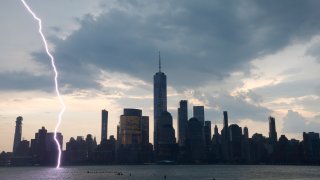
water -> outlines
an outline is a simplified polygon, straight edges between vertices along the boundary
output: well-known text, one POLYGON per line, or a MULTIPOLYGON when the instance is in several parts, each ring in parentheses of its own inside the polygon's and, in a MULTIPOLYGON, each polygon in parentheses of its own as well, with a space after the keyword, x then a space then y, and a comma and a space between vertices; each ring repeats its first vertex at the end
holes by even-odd
POLYGON ((233 180, 290 180, 320 180, 320 166, 263 166, 261 165, 257 166, 241 165, 165 165, 134 165, 130 166, 77 166, 63 167, 59 169, 44 167, 12 167, 0 168, 0 180, 13 179, 24 179, 28 180, 39 179, 95 179, 122 180, 149 180, 164 179, 165 174, 167 180, 171 179, 182 180, 196 179, 211 180, 214 178, 217 180, 235 179, 233 180), (123 175, 117 175, 120 171, 123 175))

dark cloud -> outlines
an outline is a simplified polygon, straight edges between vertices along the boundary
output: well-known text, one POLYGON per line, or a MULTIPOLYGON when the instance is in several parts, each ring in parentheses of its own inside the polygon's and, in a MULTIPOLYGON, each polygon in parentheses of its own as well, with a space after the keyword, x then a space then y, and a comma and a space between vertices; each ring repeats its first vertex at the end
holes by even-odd
MULTIPOLYGON (((320 26, 318 19, 320 11, 316 8, 320 6, 320 1, 300 1, 296 0, 272 1, 214 1, 210 0, 196 1, 131 1, 122 0, 118 3, 127 9, 113 9, 96 18, 88 15, 79 21, 81 27, 65 40, 55 41, 56 48, 55 52, 59 68, 63 71, 62 78, 65 83, 69 83, 77 87, 99 87, 94 80, 98 75, 100 69, 123 72, 150 82, 152 81, 152 76, 157 69, 157 51, 161 49, 163 62, 163 70, 168 74, 168 83, 177 88, 195 86, 199 86, 211 80, 221 80, 232 72, 237 71, 249 72, 250 66, 249 61, 259 56, 277 51, 286 46, 292 40, 307 40, 319 32, 320 26)), ((38 53, 34 55, 37 59, 41 58, 38 53)))
POLYGON ((249 103, 240 97, 234 97, 226 94, 222 94, 216 98, 211 101, 219 105, 222 110, 226 110, 229 111, 230 116, 234 123, 235 122, 236 122, 240 119, 250 119, 256 121, 266 121, 267 117, 273 112, 269 109, 255 104, 249 103))
POLYGON ((310 85, 318 84, 319 77, 315 77, 315 79, 293 80, 295 79, 291 78, 290 81, 278 83, 279 84, 269 85, 264 87, 260 87, 253 90, 255 93, 260 94, 265 94, 263 95, 269 98, 283 98, 298 97, 317 93, 317 89, 313 87, 310 87, 310 85))
POLYGON ((298 133, 314 131, 316 132, 319 131, 320 127, 320 123, 318 122, 308 121, 307 119, 297 112, 290 110, 288 110, 288 112, 286 116, 285 116, 283 120, 284 120, 283 128, 283 132, 292 133, 298 133))
POLYGON ((26 91, 39 89, 40 90, 49 92, 53 91, 53 87, 54 82, 52 78, 50 78, 47 76, 39 76, 25 72, 1 72, 0 75, 1 82, 0 85, 0 90, 3 91, 9 90, 14 91, 26 91))
POLYGON ((320 64, 320 42, 318 42, 314 44, 306 50, 306 55, 308 55, 313 56, 320 64))
POLYGON ((206 93, 194 92, 194 97, 202 101, 207 101, 207 105, 211 108, 207 110, 208 118, 211 119, 213 118, 222 119, 222 111, 228 111, 230 118, 230 122, 235 123, 243 119, 250 119, 254 121, 267 121, 267 117, 273 112, 271 110, 262 106, 252 103, 250 103, 244 99, 248 98, 242 95, 238 96, 231 96, 225 92, 221 92, 215 93, 217 95, 211 95, 206 93))

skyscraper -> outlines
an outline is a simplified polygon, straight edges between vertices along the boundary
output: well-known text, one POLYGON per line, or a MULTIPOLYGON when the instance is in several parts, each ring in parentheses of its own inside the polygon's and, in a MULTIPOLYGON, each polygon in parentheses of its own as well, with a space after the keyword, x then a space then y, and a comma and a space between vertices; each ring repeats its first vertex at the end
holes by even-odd
POLYGON ((275 143, 277 142, 277 135, 275 123, 275 118, 271 116, 269 118, 269 139, 270 143, 274 144, 275 143))
POLYGON ((223 117, 224 115, 223 122, 223 128, 221 134, 222 153, 222 156, 224 160, 229 161, 229 156, 230 152, 229 145, 229 134, 228 119, 228 115, 227 111, 223 111, 223 117))
POLYGON ((224 137, 222 138, 226 141, 229 141, 229 137, 228 124, 228 112, 227 111, 223 111, 223 117, 224 115, 223 122, 224 126, 223 127, 224 133, 224 137))
POLYGON ((165 160, 175 160, 176 156, 177 150, 178 145, 176 144, 175 131, 173 127, 173 119, 170 113, 166 111, 164 111, 159 118, 158 127, 158 144, 156 149, 155 150, 155 156, 156 160, 160 161, 165 160))
POLYGON ((124 111, 123 115, 120 116, 120 137, 119 141, 121 145, 134 145, 141 144, 142 142, 141 134, 142 134, 141 128, 142 110, 138 109, 124 109, 124 111))
POLYGON ((205 121, 204 132, 205 143, 207 147, 207 149, 209 149, 211 145, 211 121, 205 121))
POLYGON ((35 144, 34 142, 35 148, 35 154, 32 156, 34 156, 36 160, 35 161, 40 164, 42 165, 46 163, 46 141, 47 131, 44 126, 42 128, 38 130, 38 131, 35 135, 35 144))
MULTIPOLYGON (((45 156, 46 161, 46 164, 55 164, 57 161, 58 155, 58 151, 59 153, 58 147, 54 138, 54 134, 56 133, 50 132, 46 134, 45 141, 45 151, 46 157, 45 156)), ((63 148, 63 135, 59 132, 57 132, 56 137, 57 135, 57 139, 60 145, 60 150, 64 149, 63 148)))
POLYGON ((159 70, 154 76, 154 149, 156 150, 158 146, 158 142, 159 134, 158 135, 159 129, 159 122, 162 112, 167 111, 167 84, 166 75, 162 72, 161 71, 161 62, 160 51, 159 54, 159 70))
POLYGON ((150 149, 152 153, 152 147, 149 146, 149 116, 142 116, 142 110, 138 109, 124 109, 123 115, 120 116, 119 137, 118 141, 119 145, 117 156, 118 161, 122 163, 130 163, 147 162, 150 158, 149 159, 150 154, 148 150, 150 149))
POLYGON ((214 130, 214 143, 216 144, 220 143, 219 138, 220 140, 220 134, 219 134, 217 125, 215 125, 214 130))
POLYGON ((204 118, 205 120, 204 113, 204 106, 193 106, 193 116, 199 120, 202 125, 203 127, 204 125, 204 118))
POLYGON ((14 137, 13 150, 13 154, 17 154, 16 153, 18 149, 18 147, 21 141, 22 131, 22 122, 23 118, 20 116, 16 118, 16 124, 14 137))
POLYGON ((201 162, 205 160, 206 159, 205 146, 204 138, 203 127, 200 121, 196 120, 198 119, 194 117, 190 119, 189 119, 188 123, 187 134, 187 147, 190 154, 189 154, 191 161, 196 162, 201 162))
POLYGON ((141 121, 141 128, 142 144, 144 145, 148 145, 149 143, 149 116, 142 116, 141 121))
POLYGON ((176 144, 175 131, 173 127, 173 119, 170 113, 166 111, 164 111, 161 115, 159 121, 158 143, 159 143, 158 145, 163 144, 167 145, 168 144, 176 144))
POLYGON ((241 160, 242 156, 242 131, 241 126, 240 128, 237 124, 233 124, 229 126, 229 142, 230 160, 238 162, 241 160))
POLYGON ((247 139, 249 138, 249 132, 247 127, 244 127, 243 132, 244 138, 247 139))
POLYGON ((102 110, 102 119, 101 134, 101 143, 103 140, 107 140, 108 123, 108 111, 106 110, 102 110))
POLYGON ((186 135, 187 131, 188 117, 188 109, 187 104, 188 104, 187 100, 181 100, 180 103, 180 107, 178 109, 178 140, 179 146, 185 146, 186 144, 186 135))

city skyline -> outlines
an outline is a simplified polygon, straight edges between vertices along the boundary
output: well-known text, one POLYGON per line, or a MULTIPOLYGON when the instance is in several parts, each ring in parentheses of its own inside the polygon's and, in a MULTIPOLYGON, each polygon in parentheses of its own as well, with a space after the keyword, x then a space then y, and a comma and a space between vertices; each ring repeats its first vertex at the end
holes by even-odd
POLYGON ((292 138, 288 139, 285 134, 281 134, 278 140, 275 117, 268 116, 269 134, 268 138, 254 130, 250 137, 248 126, 242 127, 235 123, 229 123, 228 111, 223 111, 223 127, 220 132, 216 124, 212 135, 211 121, 205 121, 205 113, 204 106, 193 106, 193 116, 189 120, 187 115, 188 100, 180 100, 178 110, 178 131, 177 136, 173 124, 173 117, 167 110, 167 75, 161 71, 161 58, 159 53, 159 68, 153 77, 154 111, 154 141, 152 145, 149 139, 150 129, 149 116, 143 115, 142 110, 134 108, 124 108, 117 127, 117 134, 108 136, 108 111, 104 109, 101 112, 101 142, 97 143, 96 137, 91 134, 86 134, 86 139, 82 136, 71 137, 66 144, 67 149, 63 150, 63 134, 57 131, 57 138, 55 133, 48 133, 45 127, 41 128, 30 141, 21 139, 23 116, 16 117, 16 126, 14 135, 13 152, 1 152, 0 166, 11 166, 54 165, 61 151, 62 159, 58 160, 60 167, 60 161, 64 165, 76 165, 121 164, 190 164, 206 163, 211 164, 221 163, 252 164, 304 164, 318 164, 320 159, 320 140, 318 132, 303 132, 303 141, 292 138))
MULTIPOLYGON (((192 117, 192 106, 205 106, 205 121, 209 120, 221 130, 223 126, 221 112, 229 111, 229 124, 238 123, 241 127, 248 126, 249 132, 259 132, 268 138, 268 116, 275 117, 278 138, 284 133, 290 138, 302 139, 302 132, 317 131, 320 127, 320 88, 318 71, 320 67, 319 62, 320 24, 317 19, 319 13, 314 7, 319 7, 319 2, 310 1, 300 2, 291 2, 287 1, 265 4, 261 2, 220 2, 216 1, 199 3, 187 2, 181 3, 166 1, 157 2, 131 1, 118 2, 86 1, 71 2, 59 1, 34 1, 29 4, 45 19, 44 30, 48 35, 51 48, 56 56, 58 66, 61 71, 61 79, 62 94, 68 108, 59 132, 63 133, 65 139, 79 135, 93 134, 100 143, 101 131, 101 109, 108 109, 108 135, 116 135, 116 126, 124 108, 141 108, 145 115, 150 117, 150 132, 153 132, 153 108, 152 76, 157 70, 157 52, 161 51, 163 70, 167 74, 168 111, 172 114, 174 127, 177 137, 177 110, 180 100, 184 99, 188 100, 188 117, 192 117), (53 9, 59 9, 59 17, 53 9)), ((54 93, 48 59, 43 55, 43 48, 32 20, 18 2, 6 0, 1 8, 0 22, 4 24, 0 32, 2 38, 0 58, 1 63, 0 74, 2 82, 0 86, 0 137, 1 143, 0 150, 12 151, 16 117, 23 116, 23 124, 22 138, 31 139, 39 128, 44 126, 52 133, 55 123, 59 105, 54 93)), ((148 137, 153 143, 153 133, 148 137)))

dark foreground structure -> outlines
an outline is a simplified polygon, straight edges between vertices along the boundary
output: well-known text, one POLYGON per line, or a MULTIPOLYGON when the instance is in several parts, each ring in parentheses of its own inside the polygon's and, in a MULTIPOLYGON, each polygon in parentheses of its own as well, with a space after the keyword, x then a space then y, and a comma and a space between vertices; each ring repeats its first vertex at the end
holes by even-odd
MULTIPOLYGON (((287 139, 285 135, 281 135, 279 139, 275 139, 275 125, 273 116, 269 118, 270 133, 270 137, 265 137, 261 134, 256 133, 249 137, 248 128, 244 127, 243 129, 236 124, 228 125, 228 121, 227 112, 224 112, 224 126, 220 134, 216 125, 214 128, 213 136, 208 140, 206 138, 206 126, 202 126, 202 123, 194 117, 188 120, 186 125, 185 142, 182 146, 176 143, 172 126, 172 118, 167 112, 163 116, 166 120, 161 131, 165 133, 159 137, 159 147, 157 151, 154 150, 152 145, 149 141, 148 117, 142 115, 142 111, 137 109, 125 109, 123 114, 120 118, 117 139, 113 136, 102 140, 98 145, 95 137, 89 134, 84 138, 80 136, 76 138, 71 138, 66 144, 66 149, 63 153, 63 157, 62 161, 64 165, 94 165, 117 164, 147 164, 151 163, 166 164, 267 164, 320 165, 320 144, 319 133, 309 132, 303 134, 303 140, 287 139)), ((34 165, 55 166, 58 153, 56 145, 53 139, 53 133, 49 133, 43 126, 36 134, 30 145, 29 141, 23 140, 15 144, 15 152, 2 152, 0 155, 0 166, 30 166, 34 165)), ((59 132, 58 137, 61 147, 63 138, 59 132)))

